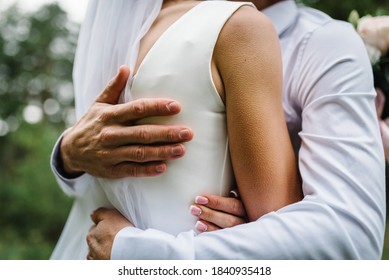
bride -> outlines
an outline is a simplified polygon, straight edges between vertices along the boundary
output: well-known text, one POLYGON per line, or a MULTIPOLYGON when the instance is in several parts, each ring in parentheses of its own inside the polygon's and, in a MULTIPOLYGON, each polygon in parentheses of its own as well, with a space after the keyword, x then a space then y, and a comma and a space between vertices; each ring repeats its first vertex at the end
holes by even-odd
MULTIPOLYGON (((81 118, 96 97, 95 93, 101 90, 121 64, 127 64, 132 71, 122 97, 123 102, 141 98, 167 97, 179 101, 183 107, 181 113, 173 117, 158 117, 145 119, 135 124, 185 124, 193 130, 195 139, 185 144, 185 157, 167 162, 167 171, 160 176, 143 178, 105 179, 88 175, 75 201, 64 230, 52 256, 53 259, 85 259, 87 253, 86 236, 91 225, 88 217, 97 207, 115 208, 138 228, 143 229, 153 228, 175 235, 193 228, 196 219, 187 211, 194 197, 200 193, 227 194, 231 186, 237 183, 249 220, 255 220, 265 214, 297 201, 302 197, 294 155, 287 131, 281 100, 282 74, 281 59, 277 36, 270 22, 249 3, 217 1, 166 0, 130 1, 121 0, 109 1, 94 0, 89 3, 88 11, 80 35, 74 69, 74 77, 77 117, 81 118)), ((119 72, 128 71, 123 66, 119 72)))

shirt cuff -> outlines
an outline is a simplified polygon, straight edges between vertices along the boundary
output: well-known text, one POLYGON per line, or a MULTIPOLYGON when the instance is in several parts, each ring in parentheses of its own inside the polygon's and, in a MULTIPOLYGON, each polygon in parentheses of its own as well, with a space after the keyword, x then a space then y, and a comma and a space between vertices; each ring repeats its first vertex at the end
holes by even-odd
POLYGON ((169 259, 173 260, 182 259, 194 259, 195 254, 194 243, 195 234, 193 230, 181 233, 177 236, 172 235, 155 229, 149 229, 143 230, 133 227, 126 227, 117 233, 114 240, 111 252, 111 259, 114 260, 144 260, 169 259))
POLYGON ((114 239, 111 252, 111 259, 113 260, 117 260, 130 259, 130 255, 128 251, 126 250, 131 250, 131 248, 127 248, 129 244, 128 244, 130 237, 134 237, 138 234, 142 233, 144 231, 137 228, 128 226, 122 229, 117 233, 114 239))
MULTIPOLYGON (((65 185, 71 189, 71 190, 68 191, 74 190, 74 185, 75 187, 76 182, 86 175, 86 172, 81 175, 73 177, 66 173, 63 169, 63 165, 60 152, 60 146, 63 138, 63 134, 62 134, 57 141, 53 149, 51 156, 50 162, 52 171, 54 174, 58 182, 61 186, 65 185)), ((65 192, 67 192, 66 189, 65 192)))

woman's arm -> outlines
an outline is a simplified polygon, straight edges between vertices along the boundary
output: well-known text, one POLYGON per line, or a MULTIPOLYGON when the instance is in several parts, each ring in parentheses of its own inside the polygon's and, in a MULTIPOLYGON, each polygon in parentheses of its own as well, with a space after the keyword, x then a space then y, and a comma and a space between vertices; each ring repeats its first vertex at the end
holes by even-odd
POLYGON ((300 200, 302 196, 294 154, 287 130, 282 103, 282 74, 281 53, 277 35, 270 21, 262 14, 250 7, 242 7, 228 20, 221 33, 215 48, 214 60, 224 85, 224 96, 227 114, 227 125, 232 163, 240 193, 250 221, 255 220, 267 213, 278 209, 286 205, 300 200))

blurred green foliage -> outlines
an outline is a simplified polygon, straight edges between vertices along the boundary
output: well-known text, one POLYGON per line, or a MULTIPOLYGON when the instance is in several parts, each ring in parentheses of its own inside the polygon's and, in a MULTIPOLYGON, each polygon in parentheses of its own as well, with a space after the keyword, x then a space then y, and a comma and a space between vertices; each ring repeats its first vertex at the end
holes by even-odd
POLYGON ((0 259, 48 259, 62 229, 72 201, 64 195, 57 185, 50 169, 49 160, 51 150, 56 140, 65 127, 67 121, 71 121, 73 113, 73 96, 71 78, 73 59, 78 29, 78 25, 69 21, 65 12, 57 5, 49 5, 32 14, 22 13, 17 6, 12 6, 1 13, 0 22, 0 111, 0 259))
MULTIPOLYGON (((51 172, 49 162, 51 150, 56 140, 65 127, 74 121, 73 96, 71 77, 73 59, 79 26, 69 20, 65 12, 56 3, 43 7, 35 13, 21 12, 15 5, 0 13, 0 165, 0 259, 48 259, 59 236, 71 206, 71 199, 65 196, 57 185, 51 172)), ((363 0, 359 1, 345 0, 303 0, 305 4, 321 9, 336 18, 346 20, 351 10, 355 9, 362 15, 369 13, 373 15, 380 14, 389 14, 389 2, 385 0, 363 0)), ((386 237, 384 259, 389 259, 389 239, 386 237)))
POLYGON ((343 20, 347 20, 349 15, 352 10, 356 10, 361 16, 369 14, 373 16, 378 15, 389 15, 389 0, 360 0, 356 1, 352 0, 341 0, 343 1, 335 0, 297 0, 297 2, 300 2, 306 5, 323 11, 332 16, 333 18, 343 20))
POLYGON ((12 133, 7 137, 7 141, 1 141, 1 157, 0 210, 1 215, 0 224, 0 259, 47 259, 50 254, 62 228, 70 206, 70 201, 58 188, 48 165, 50 152, 54 142, 58 135, 58 129, 44 125, 31 125, 23 122, 17 133, 12 133))

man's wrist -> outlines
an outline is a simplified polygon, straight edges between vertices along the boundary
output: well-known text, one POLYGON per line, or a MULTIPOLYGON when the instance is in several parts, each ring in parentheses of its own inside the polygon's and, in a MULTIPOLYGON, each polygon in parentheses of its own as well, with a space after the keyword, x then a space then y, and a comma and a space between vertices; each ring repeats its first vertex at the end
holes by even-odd
MULTIPOLYGON (((67 168, 65 166, 61 156, 60 155, 57 162, 58 162, 57 168, 59 173, 64 177, 69 179, 73 179, 78 177, 84 174, 86 172, 78 171, 74 171, 67 168)), ((61 154, 60 152, 59 154, 61 154)))
POLYGON ((64 148, 65 146, 64 137, 66 137, 66 130, 58 144, 57 163, 57 168, 59 173, 64 177, 69 179, 73 179, 78 177, 84 174, 85 172, 78 170, 73 169, 64 161, 69 160, 70 157, 65 156, 64 153, 65 149, 64 148))

